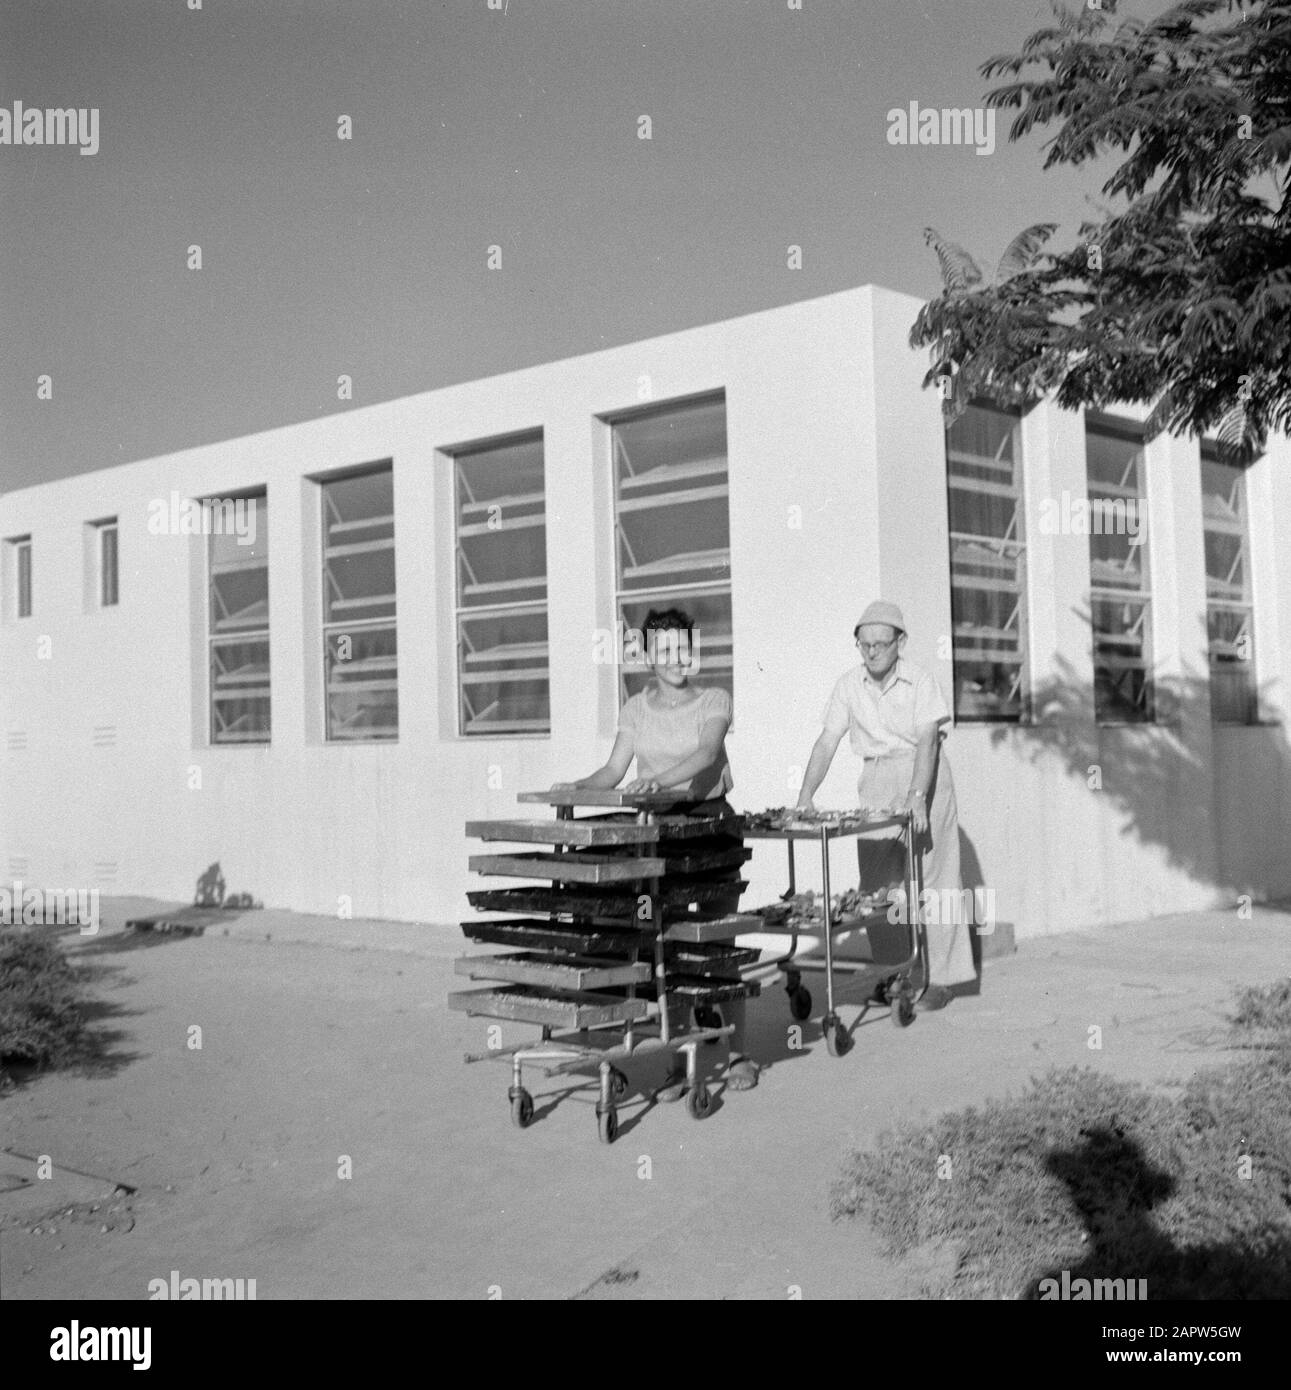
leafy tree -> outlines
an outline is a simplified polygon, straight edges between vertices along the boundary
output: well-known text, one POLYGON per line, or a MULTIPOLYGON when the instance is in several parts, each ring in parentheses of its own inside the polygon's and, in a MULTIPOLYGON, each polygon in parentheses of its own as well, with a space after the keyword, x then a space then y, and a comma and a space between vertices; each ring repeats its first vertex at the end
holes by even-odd
POLYGON ((1064 253, 1046 249, 1057 225, 1039 223, 1016 236, 990 284, 968 252, 929 228, 924 234, 941 261, 944 292, 920 310, 910 343, 933 349, 925 386, 938 381, 950 421, 978 394, 1016 405, 1052 393, 1063 407, 1100 407, 1116 401, 1152 405, 1147 433, 1212 431, 1233 450, 1258 451, 1270 429, 1287 430, 1291 416, 1291 0, 1184 0, 1150 22, 1112 17, 1113 0, 1072 13, 1053 1, 1057 24, 1030 35, 1019 54, 993 57, 980 70, 986 79, 1013 78, 987 95, 989 106, 1016 109, 1009 140, 1055 125, 1044 168, 1110 157, 1120 160, 1101 190, 1110 203, 1099 219, 1082 224, 1076 246, 1064 253))

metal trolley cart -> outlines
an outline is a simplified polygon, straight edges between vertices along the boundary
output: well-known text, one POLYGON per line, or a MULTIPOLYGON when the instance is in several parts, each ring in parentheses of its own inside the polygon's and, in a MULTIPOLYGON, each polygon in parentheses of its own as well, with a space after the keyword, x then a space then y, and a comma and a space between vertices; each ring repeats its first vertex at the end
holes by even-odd
POLYGON ((671 793, 631 794, 615 790, 571 789, 520 794, 518 801, 555 806, 555 820, 468 821, 466 835, 486 841, 549 845, 551 850, 509 850, 470 857, 472 872, 547 882, 530 886, 486 889, 467 894, 472 907, 513 916, 463 922, 463 933, 471 941, 515 948, 507 953, 465 956, 456 961, 456 973, 493 986, 450 994, 449 1006, 473 1016, 525 1022, 541 1028, 538 1040, 465 1057, 467 1063, 508 1057, 512 1064, 511 1115, 522 1129, 534 1119, 533 1098, 524 1085, 523 1067, 537 1065, 548 1077, 599 1069, 598 1136, 611 1144, 618 1133, 617 1107, 630 1085, 618 1062, 648 1051, 685 1055, 685 1101, 691 1117, 703 1118, 711 1109, 711 1094, 699 1071, 698 1046, 731 1035, 714 1010, 723 1002, 757 995, 760 985, 740 978, 740 967, 757 961, 760 952, 735 946, 734 937, 760 929, 761 918, 724 910, 747 885, 737 874, 752 853, 740 843, 741 817, 703 815, 703 803, 671 793), (691 1009, 695 1025, 676 1030, 668 1005, 691 1009), (574 807, 618 808, 618 813, 575 818, 574 807), (593 1034, 609 1035, 609 1045, 595 1045, 593 1034))
POLYGON ((787 843, 789 883, 785 901, 796 894, 795 842, 814 841, 820 848, 823 897, 821 924, 791 918, 783 927, 763 917, 760 932, 788 930, 791 937, 787 953, 774 962, 784 977, 792 1016, 801 1022, 811 1016, 812 996, 802 982, 803 972, 819 972, 825 975, 826 1010, 821 1023, 829 1055, 839 1057, 851 1050, 853 1040, 835 1009, 835 975, 866 972, 878 965, 889 975, 883 990, 894 1023, 904 1028, 914 1019, 914 1006, 927 988, 926 937, 920 914, 921 858, 912 835, 909 813, 881 814, 828 813, 798 820, 791 814, 747 818, 744 833, 745 840, 781 840, 787 843), (905 851, 905 881, 907 932, 903 944, 905 955, 891 950, 887 902, 873 911, 836 920, 832 912, 829 847, 832 840, 855 837, 900 825, 905 851), (838 961, 834 955, 835 938, 865 927, 876 947, 874 962, 838 961), (803 933, 823 937, 824 959, 798 956, 798 937, 803 933), (920 975, 923 981, 917 991, 911 980, 912 972, 920 975), (896 954, 895 960, 877 960, 878 955, 896 954), (878 951, 879 941, 887 950, 878 951))

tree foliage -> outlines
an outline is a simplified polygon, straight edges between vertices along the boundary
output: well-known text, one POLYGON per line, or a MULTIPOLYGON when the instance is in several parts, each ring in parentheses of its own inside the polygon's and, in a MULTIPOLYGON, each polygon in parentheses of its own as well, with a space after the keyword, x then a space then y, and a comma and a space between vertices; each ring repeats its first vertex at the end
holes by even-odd
POLYGON ((1102 188, 1109 210, 1080 227, 1076 245, 1065 252, 1047 249, 1056 225, 1039 223, 1015 237, 990 284, 969 254, 930 228, 924 233, 941 264, 944 292, 922 309, 911 332, 911 344, 933 350, 926 386, 941 379, 947 417, 954 420, 975 395, 1017 405, 1051 393, 1067 408, 1126 402, 1152 406, 1147 432, 1214 432, 1234 450, 1257 450, 1270 429, 1287 430, 1291 419, 1291 0, 1183 0, 1150 22, 1113 17, 1108 6, 1070 12, 1054 1, 1056 24, 1030 35, 1018 54, 993 57, 980 69, 986 79, 1010 79, 986 95, 989 106, 1014 110, 1010 141, 1052 126, 1044 168, 1110 158, 1119 161, 1102 188))

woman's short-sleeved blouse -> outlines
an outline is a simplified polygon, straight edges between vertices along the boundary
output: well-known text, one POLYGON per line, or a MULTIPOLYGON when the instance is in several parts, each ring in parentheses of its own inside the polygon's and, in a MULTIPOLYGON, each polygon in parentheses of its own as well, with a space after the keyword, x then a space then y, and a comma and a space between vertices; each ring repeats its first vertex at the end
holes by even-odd
MULTIPOLYGON (((637 765, 636 776, 643 779, 653 779, 670 767, 691 756, 698 750, 701 732, 706 722, 714 718, 731 719, 732 706, 729 694, 722 688, 706 687, 700 691, 697 698, 674 710, 654 708, 648 702, 645 690, 631 697, 620 711, 619 730, 632 736, 637 765)), ((691 780, 687 789, 693 796, 704 799, 724 796, 734 786, 724 740, 714 761, 691 780)))

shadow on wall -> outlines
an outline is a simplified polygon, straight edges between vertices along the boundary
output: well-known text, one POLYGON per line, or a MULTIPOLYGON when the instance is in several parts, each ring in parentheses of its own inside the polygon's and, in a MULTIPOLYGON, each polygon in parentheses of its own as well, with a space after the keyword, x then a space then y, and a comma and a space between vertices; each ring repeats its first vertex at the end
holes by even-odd
MULTIPOLYGON (((974 990, 965 992, 980 992, 980 985, 983 973, 986 950, 983 939, 986 932, 977 913, 977 904, 984 901, 983 892, 986 886, 979 857, 972 841, 960 824, 958 832, 960 852, 960 881, 963 888, 971 892, 974 906, 974 919, 970 927, 974 971, 977 978, 974 990)), ((1012 937, 1006 949, 1012 950, 1012 937)), ((990 931, 994 931, 995 923, 991 923, 990 931)))
MULTIPOLYGON (((1164 850, 1171 864, 1204 883, 1263 900, 1285 896, 1291 889, 1286 824, 1291 802, 1291 748, 1281 725, 1213 725, 1210 681, 1186 675, 1158 688, 1156 722, 1098 725, 1088 685, 1070 663, 1060 658, 1058 676, 1031 689, 1035 723, 992 727, 991 741, 1022 752, 1031 762, 1053 757, 1093 795, 1108 797, 1125 819, 1120 833, 1164 850), (1213 737, 1209 759, 1203 750, 1213 737)), ((981 865, 961 838, 965 886, 981 881, 981 865)))

